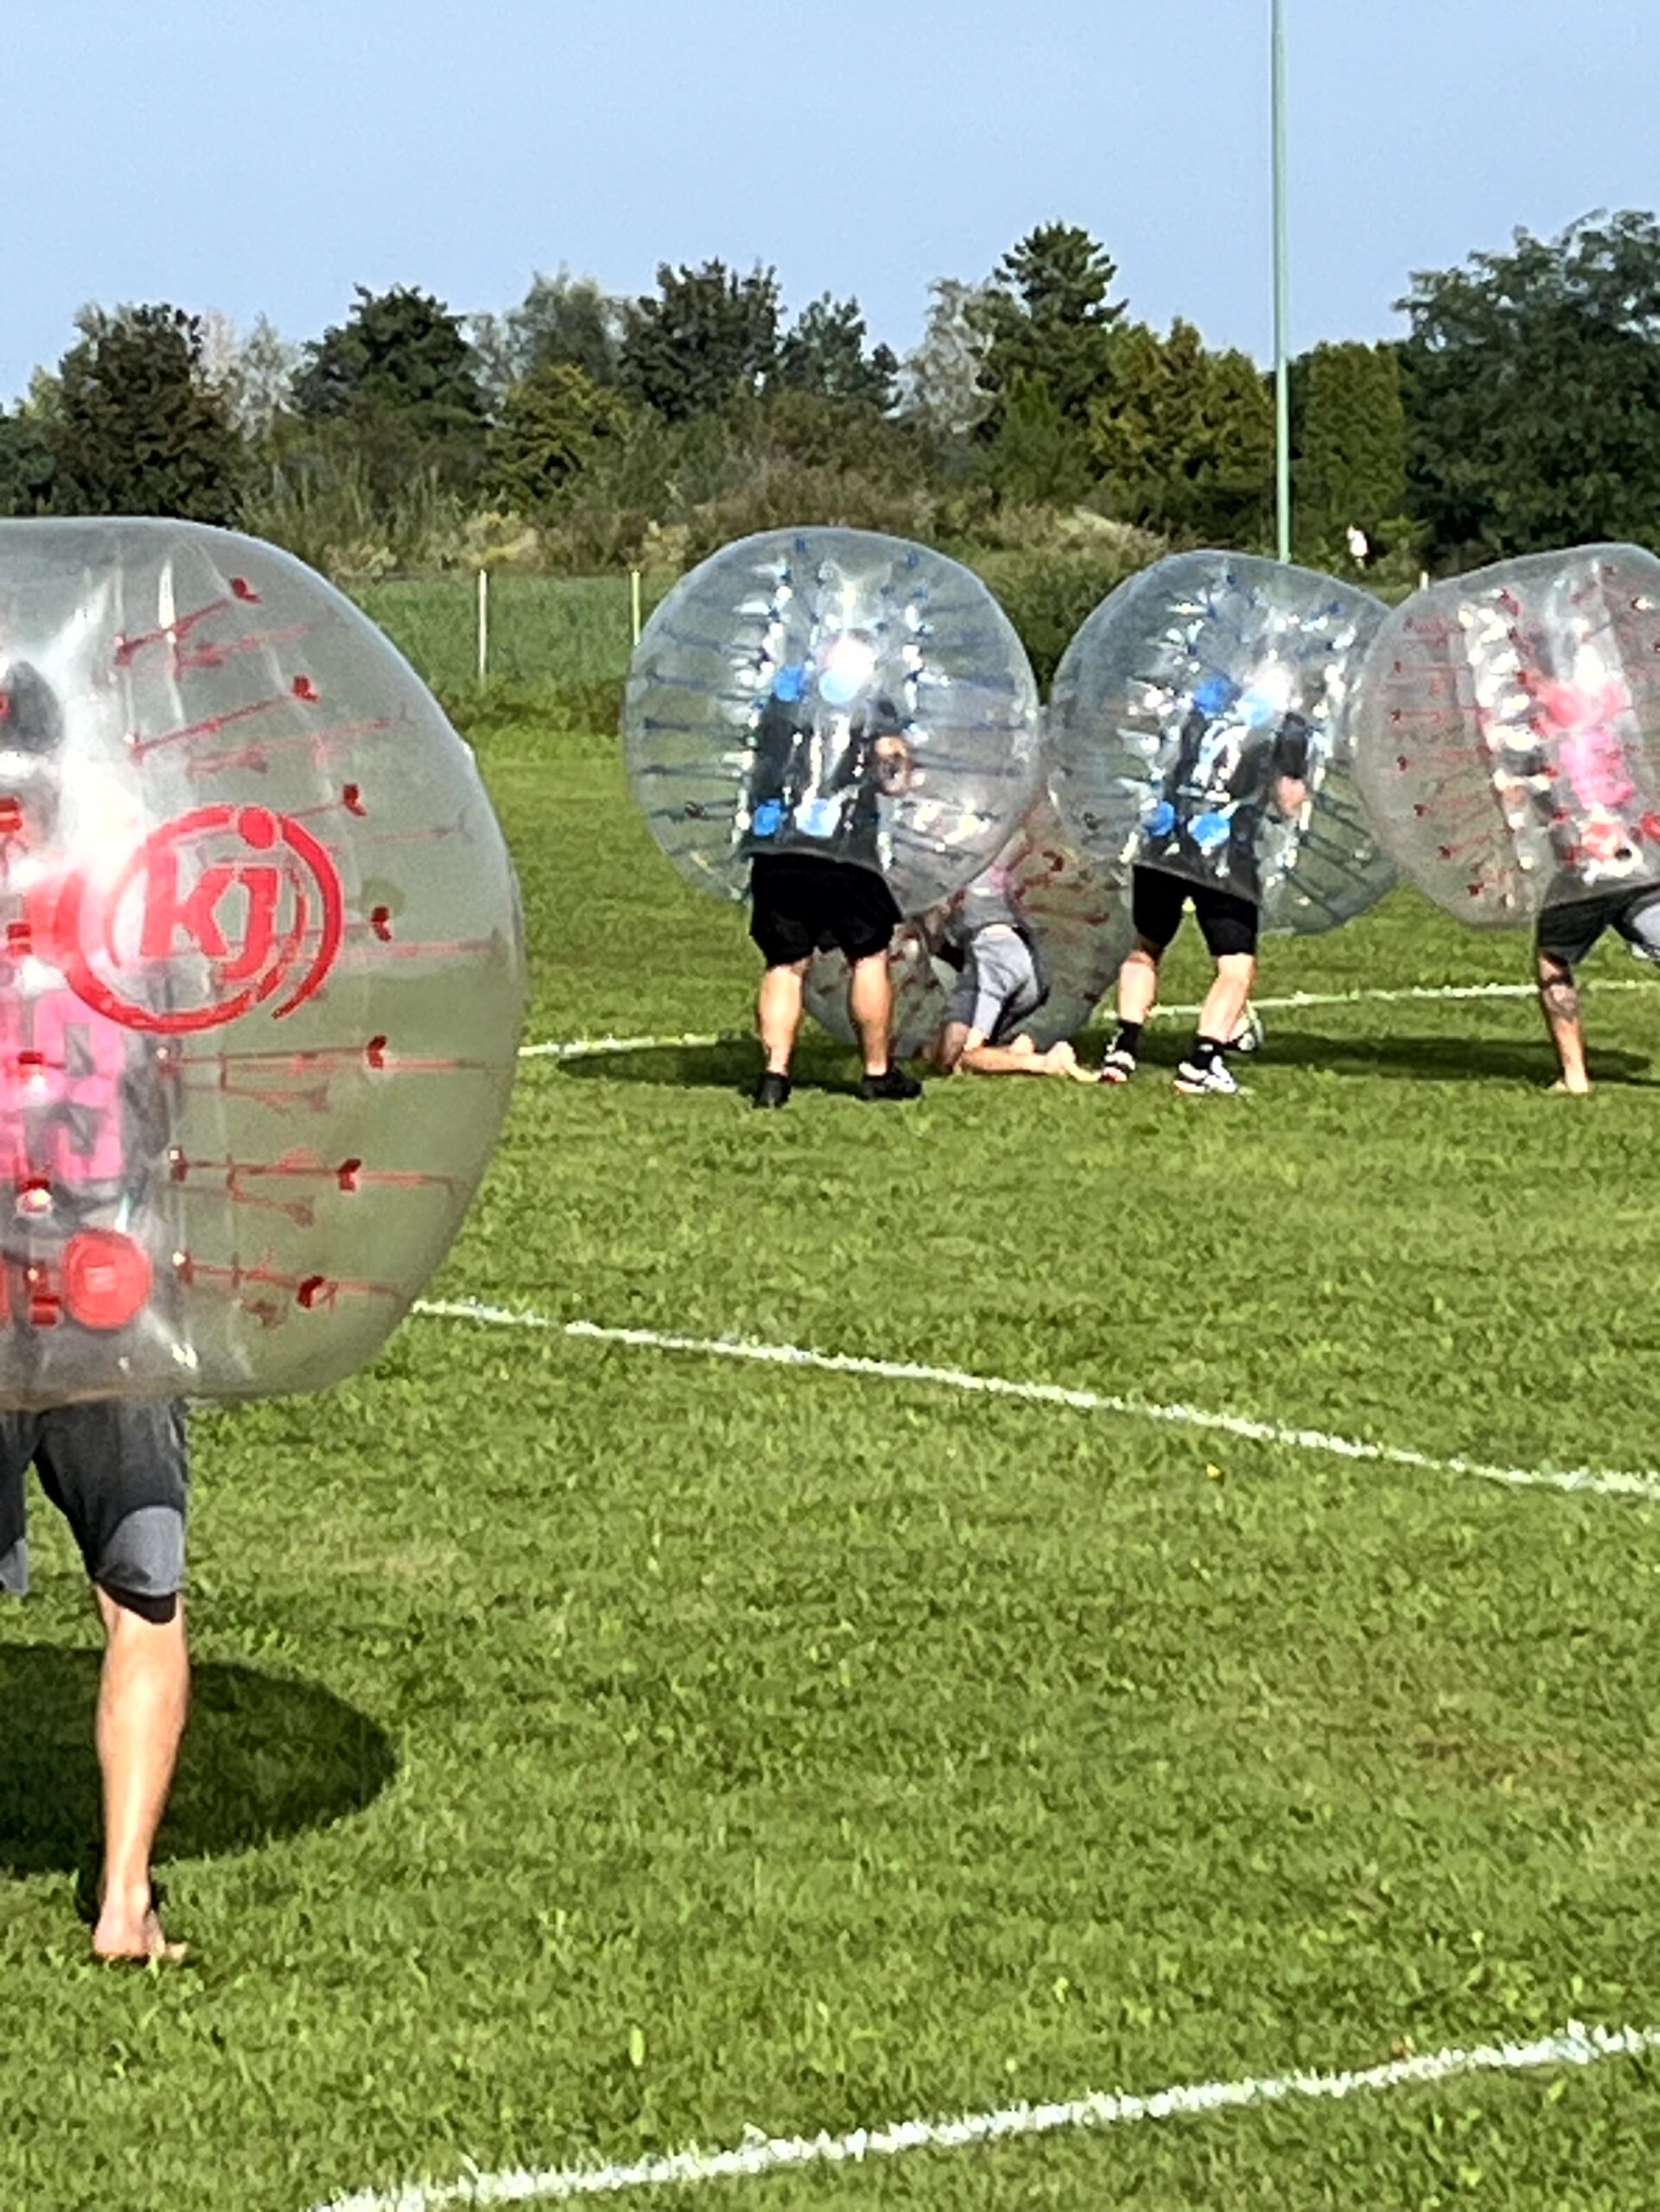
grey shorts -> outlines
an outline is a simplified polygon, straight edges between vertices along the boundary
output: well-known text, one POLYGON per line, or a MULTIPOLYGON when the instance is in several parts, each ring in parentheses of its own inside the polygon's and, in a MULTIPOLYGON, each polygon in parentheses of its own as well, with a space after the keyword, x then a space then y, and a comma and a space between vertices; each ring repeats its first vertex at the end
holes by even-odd
POLYGON ((0 1591, 24 1593, 29 1579, 25 1478, 32 1462, 48 1497, 65 1515, 92 1580, 119 1599, 132 1601, 134 1610, 164 1618, 183 1584, 188 1472, 184 1409, 181 1403, 95 1401, 43 1411, 0 1411, 0 1591))
POLYGON ((1043 1004, 1047 995, 1038 975, 1030 948, 1014 928, 995 925, 976 933, 950 1001, 949 1020, 975 1032, 988 1044, 1008 1044, 1043 1004))
POLYGON ((1547 906, 1540 915, 1536 934, 1537 951, 1571 968, 1577 968, 1587 958, 1602 935, 1612 927, 1636 955, 1660 963, 1660 885, 1649 882, 1636 888, 1595 894, 1547 906))

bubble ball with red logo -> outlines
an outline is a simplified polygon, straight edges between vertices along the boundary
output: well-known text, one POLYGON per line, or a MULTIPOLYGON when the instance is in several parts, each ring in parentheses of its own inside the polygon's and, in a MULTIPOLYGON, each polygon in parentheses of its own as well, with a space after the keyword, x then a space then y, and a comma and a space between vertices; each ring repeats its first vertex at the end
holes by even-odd
POLYGON ((0 523, 0 1405, 43 1406, 94 1397, 258 1395, 324 1388, 370 1360, 446 1253, 492 1150, 512 1083, 525 982, 514 874, 471 754, 415 674, 369 620, 296 559, 247 538, 183 522, 102 520, 0 523))
MULTIPOLYGON (((920 1053, 944 1022, 974 932, 985 926, 1015 926, 1032 942, 1048 996, 1020 1028, 1041 1050, 1078 1033, 1115 979, 1132 938, 1124 874, 1090 857, 1064 829, 1046 793, 1041 791, 1019 829, 989 868, 950 901, 900 926, 890 950, 894 1051, 902 1058, 920 1053)), ((807 975, 806 1007, 824 1028, 844 1043, 855 1040, 847 1004, 848 964, 839 951, 816 954, 807 975)))
POLYGON ((1127 581, 1092 612, 1069 644, 1056 674, 1048 722, 1052 793, 1071 834, 1106 864, 1143 866, 1231 893, 1260 907, 1265 928, 1312 934, 1335 926, 1370 907, 1396 877, 1356 792, 1346 730, 1345 705, 1364 650, 1386 611, 1377 598, 1333 577, 1265 558, 1216 550, 1170 556, 1127 581))
POLYGON ((969 569, 931 549, 877 532, 818 526, 769 531, 727 545, 683 579, 652 615, 633 658, 624 705, 623 742, 635 796, 658 843, 690 881, 723 898, 744 898, 757 858, 821 856, 881 872, 904 912, 920 912, 962 886, 989 861, 1022 817, 1038 779, 1038 702, 1035 680, 1019 637, 987 587, 969 569))
POLYGON ((1522 925, 1549 906, 1615 893, 1660 880, 1660 559, 1635 546, 1601 544, 1513 559, 1421 590, 1390 614, 1365 657, 1354 709, 1359 786, 1383 840, 1420 887, 1448 912, 1476 925, 1522 925))

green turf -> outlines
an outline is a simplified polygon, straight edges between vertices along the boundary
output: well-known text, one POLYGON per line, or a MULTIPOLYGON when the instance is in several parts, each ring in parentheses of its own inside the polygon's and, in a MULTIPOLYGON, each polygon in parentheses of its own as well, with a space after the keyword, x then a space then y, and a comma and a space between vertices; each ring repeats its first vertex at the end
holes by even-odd
MULTIPOLYGON (((1658 1508, 1402 1471, 1132 1420, 425 1319, 407 1325, 372 1373, 328 1398, 200 1416, 194 1611, 201 1698, 168 1842, 170 1914, 199 1962, 175 1975, 93 1969, 72 1904, 89 1831, 92 1633, 74 1561, 42 1508, 37 1597, 0 1617, 0 2207, 63 2212, 294 2212, 364 2185, 598 2159, 1178 2082, 1338 2066, 1588 2022, 1660 2023, 1658 1508)), ((619 1325, 762 1338, 1075 1385, 1509 1464, 1652 1465, 1656 1217, 1646 1191, 1660 994, 1594 991, 1637 970, 1600 954, 1588 1012, 1603 1085, 1583 1105, 1545 1094, 1546 1055, 1525 1002, 1402 1001, 1269 1014, 1269 1049, 1239 1102, 1177 1100, 1166 1080, 1181 1028, 1154 1031, 1152 1065, 1126 1093, 962 1078, 904 1109, 861 1106, 844 1051, 811 1043, 789 1109, 759 1118, 741 1098, 754 968, 741 916, 684 893, 633 822, 608 745, 515 728, 490 735, 482 759, 522 868, 536 967, 532 1038, 699 1033, 724 1041, 527 1064, 502 1153, 437 1291, 619 1325)), ((665 2209, 917 2207, 1624 2207, 1651 2202, 1660 2082, 1648 2061, 1485 2081, 653 2194, 665 2209)), ((1407 895, 1329 941, 1270 947, 1264 993, 1513 978, 1521 943, 1459 932, 1407 895)), ((1201 980, 1184 950, 1172 995, 1201 980)))
MULTIPOLYGON (((487 673, 490 677, 524 686, 554 677, 566 684, 620 681, 626 673, 633 640, 630 581, 626 571, 603 577, 569 579, 497 570, 489 576, 487 626, 487 673)), ((386 580, 354 586, 354 596, 385 628, 428 683, 455 695, 476 681, 478 671, 478 611, 475 575, 386 580)), ((642 610, 648 613, 660 594, 661 580, 644 579, 642 610)))

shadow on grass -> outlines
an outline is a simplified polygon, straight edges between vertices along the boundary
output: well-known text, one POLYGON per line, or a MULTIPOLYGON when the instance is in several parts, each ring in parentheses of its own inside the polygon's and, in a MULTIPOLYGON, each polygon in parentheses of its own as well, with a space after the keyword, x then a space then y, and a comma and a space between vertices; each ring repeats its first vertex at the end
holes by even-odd
MULTIPOLYGON (((1546 1090, 1555 1075, 1555 1061, 1548 1043, 1442 1035, 1408 1036, 1395 1034, 1339 1038, 1280 1027, 1269 1036, 1262 1065, 1325 1069, 1336 1073, 1439 1082, 1504 1081, 1546 1090)), ((1593 1080, 1613 1086, 1660 1088, 1644 1057, 1619 1051, 1592 1049, 1589 1058, 1593 1080)))
MULTIPOLYGON (((717 1089, 747 1096, 753 1089, 761 1064, 758 1046, 750 1039, 735 1038, 704 1046, 661 1046, 586 1053, 558 1063, 560 1075, 573 1079, 620 1081, 678 1089, 717 1089)), ((858 1066, 848 1048, 804 1039, 794 1061, 793 1081, 798 1090, 851 1092, 857 1087, 858 1066)))
MULTIPOLYGON (((335 1821, 366 1808, 393 1778, 397 1763, 390 1740, 373 1721, 315 1684, 282 1679, 237 1664, 207 1662, 194 1669, 191 1719, 157 1852, 161 1859, 215 1858, 253 1848, 270 1840, 335 1821)), ((100 1661, 97 1652, 35 1644, 0 1644, 0 1871, 15 1874, 86 1871, 97 1851, 99 1793, 92 1732, 100 1661)))

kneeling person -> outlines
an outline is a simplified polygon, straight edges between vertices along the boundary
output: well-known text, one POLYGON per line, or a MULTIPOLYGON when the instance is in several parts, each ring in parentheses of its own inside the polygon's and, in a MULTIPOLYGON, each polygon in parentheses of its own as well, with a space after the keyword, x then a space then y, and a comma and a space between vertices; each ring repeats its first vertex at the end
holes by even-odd
POLYGON ((930 1046, 929 1057, 943 1073, 964 1069, 976 1073, 1070 1076, 1086 1083, 1095 1078, 1079 1067, 1072 1046, 1063 1040, 1040 1052, 1027 1024, 1048 1001, 1049 987, 1038 940, 1018 919, 1004 884, 989 870, 953 903, 938 942, 938 957, 959 971, 946 1020, 930 1046))

